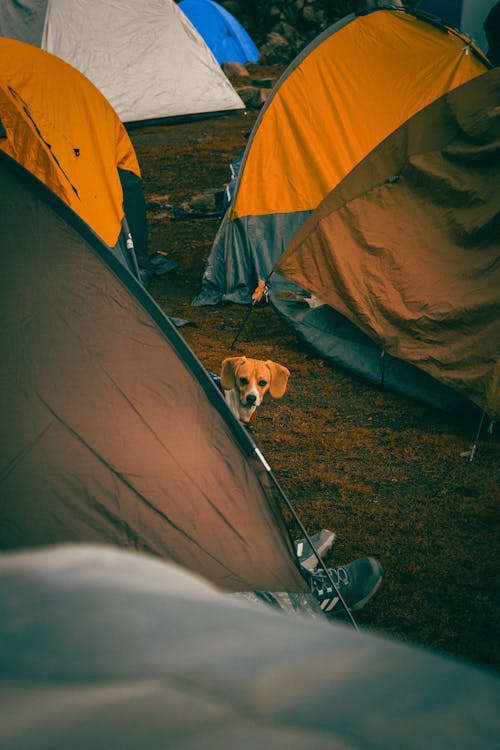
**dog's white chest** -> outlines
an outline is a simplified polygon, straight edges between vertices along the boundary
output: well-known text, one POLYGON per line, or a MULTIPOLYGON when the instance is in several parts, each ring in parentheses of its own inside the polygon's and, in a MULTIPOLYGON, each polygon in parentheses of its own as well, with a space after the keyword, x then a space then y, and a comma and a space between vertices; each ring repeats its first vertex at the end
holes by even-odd
POLYGON ((249 422, 257 406, 253 406, 243 409, 239 398, 239 394, 236 388, 228 391, 226 390, 223 391, 226 402, 229 406, 236 417, 243 422, 249 422))

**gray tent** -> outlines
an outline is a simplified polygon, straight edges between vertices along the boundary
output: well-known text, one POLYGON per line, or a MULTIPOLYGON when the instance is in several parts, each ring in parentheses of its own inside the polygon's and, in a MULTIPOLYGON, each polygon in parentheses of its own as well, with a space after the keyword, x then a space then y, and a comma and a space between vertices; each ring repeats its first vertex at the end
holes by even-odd
POLYGON ((88 545, 66 546, 41 551, 0 556, 0 643, 0 746, 9 750, 217 750, 223 749, 306 750, 491 750, 498 748, 500 685, 497 675, 434 653, 322 621, 288 616, 263 605, 257 606, 217 592, 204 581, 168 563, 137 553, 88 545))
POLYGON ((251 438, 233 416, 214 383, 169 320, 113 253, 55 194, 4 153, 0 152, 2 251, 0 257, 2 363, 0 385, 0 549, 7 550, 69 541, 104 542, 144 551, 176 561, 227 590, 259 590, 303 592, 307 590, 279 504, 281 491, 251 438))

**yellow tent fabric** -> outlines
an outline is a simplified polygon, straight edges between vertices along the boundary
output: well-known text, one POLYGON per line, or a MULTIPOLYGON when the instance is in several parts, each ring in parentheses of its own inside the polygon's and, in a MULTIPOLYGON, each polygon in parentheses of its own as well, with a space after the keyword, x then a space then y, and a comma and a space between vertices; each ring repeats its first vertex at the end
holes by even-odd
POLYGON ((130 139, 123 125, 107 100, 85 76, 57 57, 26 43, 0 37, 0 54, 2 61, 0 72, 0 119, 6 135, 0 138, 0 147, 48 186, 84 220, 108 246, 114 247, 118 241, 123 217, 123 193, 117 168, 129 171, 140 177, 140 168, 130 139))
POLYGON ((323 198, 380 142, 414 114, 443 94, 487 70, 478 47, 473 55, 470 40, 454 31, 432 25, 417 17, 397 10, 378 10, 366 15, 359 16, 329 35, 299 61, 291 72, 283 78, 252 134, 234 201, 230 218, 314 210, 323 198))

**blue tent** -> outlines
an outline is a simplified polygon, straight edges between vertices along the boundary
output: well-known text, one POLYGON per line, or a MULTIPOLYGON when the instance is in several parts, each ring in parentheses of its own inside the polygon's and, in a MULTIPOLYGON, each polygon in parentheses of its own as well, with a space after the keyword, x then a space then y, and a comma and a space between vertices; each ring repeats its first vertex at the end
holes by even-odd
POLYGON ((244 64, 248 62, 257 62, 259 55, 258 49, 251 38, 241 24, 236 20, 234 16, 219 4, 211 0, 181 0, 179 6, 203 38, 219 63, 230 62, 238 62, 244 64))

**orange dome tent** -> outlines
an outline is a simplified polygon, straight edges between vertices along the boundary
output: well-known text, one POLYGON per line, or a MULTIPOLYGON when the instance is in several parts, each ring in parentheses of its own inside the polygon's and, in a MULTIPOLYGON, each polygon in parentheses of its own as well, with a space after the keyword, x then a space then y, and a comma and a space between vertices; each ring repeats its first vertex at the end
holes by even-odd
MULTIPOLYGON (((128 134, 110 104, 95 86, 81 73, 57 57, 29 44, 2 37, 0 41, 1 68, 0 75, 0 120, 3 127, 0 148, 43 182, 77 213, 110 248, 125 248, 125 239, 122 235, 124 216, 124 194, 121 178, 140 186, 141 175, 137 158, 128 134)), ((142 186, 138 192, 142 196, 142 186)))
POLYGON ((438 23, 434 24, 401 9, 376 9, 357 16, 348 16, 319 35, 292 63, 277 84, 254 126, 241 163, 231 203, 217 235, 203 277, 201 291, 193 304, 214 304, 220 301, 249 303, 259 278, 266 278, 288 244, 310 214, 330 191, 369 153, 390 134, 417 112, 450 90, 483 73, 491 67, 484 55, 467 37, 438 23))

